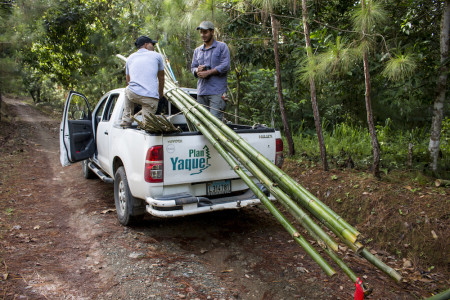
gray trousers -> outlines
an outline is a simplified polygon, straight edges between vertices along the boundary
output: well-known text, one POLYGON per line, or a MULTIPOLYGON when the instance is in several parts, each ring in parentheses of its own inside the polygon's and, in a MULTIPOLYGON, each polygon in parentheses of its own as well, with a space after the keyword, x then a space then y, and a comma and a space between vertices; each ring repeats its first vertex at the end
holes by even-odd
MULTIPOLYGON (((134 110, 134 105, 139 103, 142 107, 142 115, 155 114, 158 104, 159 100, 155 98, 147 97, 138 95, 126 88, 125 90, 124 113, 123 111, 122 120, 123 122, 132 123, 131 117, 135 114, 133 114, 134 110)), ((142 121, 145 123, 145 119, 143 117, 142 121)))
POLYGON ((198 95, 197 98, 197 102, 200 104, 204 105, 211 113, 212 114, 220 120, 222 121, 224 113, 222 112, 224 111, 226 107, 226 103, 222 98, 222 94, 217 94, 219 95, 198 95))

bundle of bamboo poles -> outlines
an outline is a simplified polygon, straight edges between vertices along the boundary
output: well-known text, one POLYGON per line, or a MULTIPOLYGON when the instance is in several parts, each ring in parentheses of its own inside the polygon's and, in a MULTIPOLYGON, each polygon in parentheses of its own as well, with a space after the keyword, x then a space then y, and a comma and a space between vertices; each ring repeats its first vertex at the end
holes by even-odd
MULTIPOLYGON (((337 273, 319 253, 300 233, 258 187, 253 180, 239 165, 240 163, 258 180, 267 188, 270 192, 300 224, 325 252, 344 272, 353 282, 357 282, 357 276, 338 255, 338 244, 325 228, 332 232, 344 244, 398 282, 402 279, 401 275, 369 252, 359 240, 361 236, 359 232, 323 203, 270 161, 262 155, 229 127, 211 114, 206 108, 199 104, 189 95, 178 87, 170 69, 166 63, 165 68, 166 77, 164 91, 166 98, 183 112, 187 120, 193 124, 209 141, 217 151, 248 186, 277 220, 288 232, 297 243, 301 245, 310 256, 330 277, 337 273), (316 223, 313 218, 317 219, 321 224, 316 223)), ((365 291, 370 292, 365 286, 365 291)))
POLYGON ((132 118, 133 120, 137 122, 139 128, 140 128, 151 133, 168 133, 181 132, 182 130, 174 125, 163 115, 155 115, 153 114, 143 115, 141 111, 132 118), (143 121, 139 121, 136 117, 140 114, 144 116, 143 117, 143 121))

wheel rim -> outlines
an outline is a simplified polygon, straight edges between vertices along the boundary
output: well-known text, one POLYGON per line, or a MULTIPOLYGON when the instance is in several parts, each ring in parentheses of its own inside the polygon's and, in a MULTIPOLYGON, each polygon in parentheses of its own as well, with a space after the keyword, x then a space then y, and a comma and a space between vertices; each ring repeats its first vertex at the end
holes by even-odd
POLYGON ((122 179, 119 183, 118 195, 119 199, 119 206, 122 213, 124 213, 126 209, 126 200, 125 187, 123 182, 122 179))

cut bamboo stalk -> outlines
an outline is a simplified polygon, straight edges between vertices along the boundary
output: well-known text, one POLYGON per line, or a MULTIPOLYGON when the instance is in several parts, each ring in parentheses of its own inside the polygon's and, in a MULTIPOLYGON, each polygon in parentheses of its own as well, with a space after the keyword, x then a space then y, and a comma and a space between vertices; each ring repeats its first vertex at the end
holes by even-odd
POLYGON ((356 238, 360 233, 322 202, 310 193, 276 166, 269 160, 261 154, 225 124, 215 117, 205 108, 196 102, 193 98, 186 94, 185 95, 185 99, 187 100, 218 127, 232 141, 238 145, 248 154, 261 162, 270 172, 277 183, 280 182, 284 182, 291 192, 298 196, 297 199, 314 211, 318 211, 329 224, 338 228, 342 228, 341 235, 348 239, 353 243, 356 242, 356 238))
POLYGON ((433 296, 426 299, 424 300, 446 300, 450 299, 450 289, 447 289, 447 290, 433 296))
POLYGON ((402 280, 402 276, 395 270, 392 268, 388 266, 380 260, 368 250, 365 247, 359 254, 375 266, 391 277, 393 279, 399 282, 402 280))
POLYGON ((308 214, 303 211, 295 202, 271 181, 245 154, 225 137, 207 118, 199 113, 197 109, 192 107, 184 100, 180 99, 183 105, 187 108, 207 127, 208 127, 213 134, 228 151, 230 153, 243 164, 244 167, 249 171, 274 195, 276 199, 282 202, 292 210, 302 222, 308 224, 308 227, 315 232, 316 236, 325 243, 332 249, 336 251, 338 250, 338 244, 310 218, 308 214))
MULTIPOLYGON (((392 278, 398 281, 401 276, 394 270, 383 263, 383 262, 372 255, 368 251, 364 251, 364 255, 361 255, 365 258, 375 266, 386 273, 392 278)), ((342 236, 342 232, 347 232, 345 231, 340 231, 332 226, 326 226, 331 230, 348 246, 353 250, 357 252, 364 250, 362 244, 358 242, 353 241, 353 242, 346 237, 342 236)), ((183 91, 178 90, 179 96, 184 96, 183 99, 184 99, 191 96, 185 95, 183 91)), ((196 105, 194 105, 189 110, 200 107, 196 105)), ((287 184, 283 181, 280 182, 283 185, 287 184)), ((171 92, 176 91, 172 90, 171 92)), ((287 175, 284 177, 288 177, 287 175)), ((320 219, 320 213, 319 216, 320 219)), ((261 156, 263 155, 258 155, 261 156)))
POLYGON ((303 195, 294 198, 300 200, 304 207, 308 210, 321 221, 326 221, 325 225, 333 227, 346 239, 353 243, 356 243, 356 236, 354 235, 329 213, 320 206, 318 201, 311 198, 308 199, 303 191, 299 190, 297 186, 290 182, 287 175, 266 158, 257 151, 236 134, 231 129, 209 113, 203 106, 199 104, 191 97, 171 83, 168 83, 171 94, 177 93, 176 94, 189 102, 193 106, 189 109, 196 108, 205 116, 235 143, 241 145, 241 149, 248 154, 248 156, 253 157, 253 161, 260 161, 268 170, 267 174, 270 176, 272 172, 277 172, 279 176, 274 175, 273 177, 278 184, 283 184, 288 187, 292 187, 289 192, 303 195), (227 135, 226 132, 232 132, 232 134, 227 135))
POLYGON ((214 147, 230 166, 238 174, 265 206, 289 233, 296 242, 301 245, 310 256, 324 271, 328 276, 332 276, 336 273, 333 269, 320 255, 299 233, 279 211, 256 185, 253 181, 239 166, 236 162, 224 149, 204 125, 197 119, 195 115, 186 108, 182 104, 175 96, 170 99, 182 110, 185 115, 203 134, 211 143, 214 147))

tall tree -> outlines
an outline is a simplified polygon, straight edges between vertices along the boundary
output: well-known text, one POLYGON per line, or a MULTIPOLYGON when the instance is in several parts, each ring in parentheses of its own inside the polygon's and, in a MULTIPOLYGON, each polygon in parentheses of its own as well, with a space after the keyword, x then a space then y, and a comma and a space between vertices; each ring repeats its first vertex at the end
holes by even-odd
POLYGON ((431 168, 433 172, 436 172, 438 168, 438 160, 440 145, 441 132, 446 92, 446 86, 448 71, 449 34, 450 28, 450 1, 446 0, 441 21, 440 44, 440 61, 439 76, 437 82, 436 96, 434 104, 434 108, 432 122, 431 133, 429 145, 429 149, 431 156, 431 168))
MULTIPOLYGON (((314 117, 316 131, 319 143, 321 157, 323 165, 323 168, 326 172, 328 169, 328 165, 326 153, 326 149, 323 137, 322 126, 320 120, 320 116, 317 103, 316 90, 314 77, 310 76, 309 80, 312 105, 314 117)), ((306 0, 302 0, 302 13, 303 21, 304 33, 306 44, 307 54, 308 58, 312 58, 312 50, 308 20, 308 12, 306 0)))
POLYGON ((288 154, 292 156, 295 154, 295 150, 293 141, 289 125, 287 119, 285 105, 282 92, 281 73, 279 54, 278 43, 279 45, 279 30, 280 24, 274 13, 274 7, 281 4, 284 0, 253 0, 254 3, 261 5, 264 14, 269 15, 271 20, 272 37, 274 53, 276 72, 276 76, 277 90, 278 100, 285 134, 288 144, 288 154))
POLYGON ((360 32, 362 41, 361 46, 364 70, 365 86, 365 101, 367 116, 367 121, 372 142, 373 154, 373 159, 372 172, 375 177, 380 178, 380 149, 373 117, 373 113, 371 101, 371 82, 370 78, 369 55, 370 43, 369 39, 372 35, 375 25, 384 19, 385 19, 385 14, 381 6, 374 0, 361 0, 361 8, 355 11, 353 18, 355 29, 360 32))

